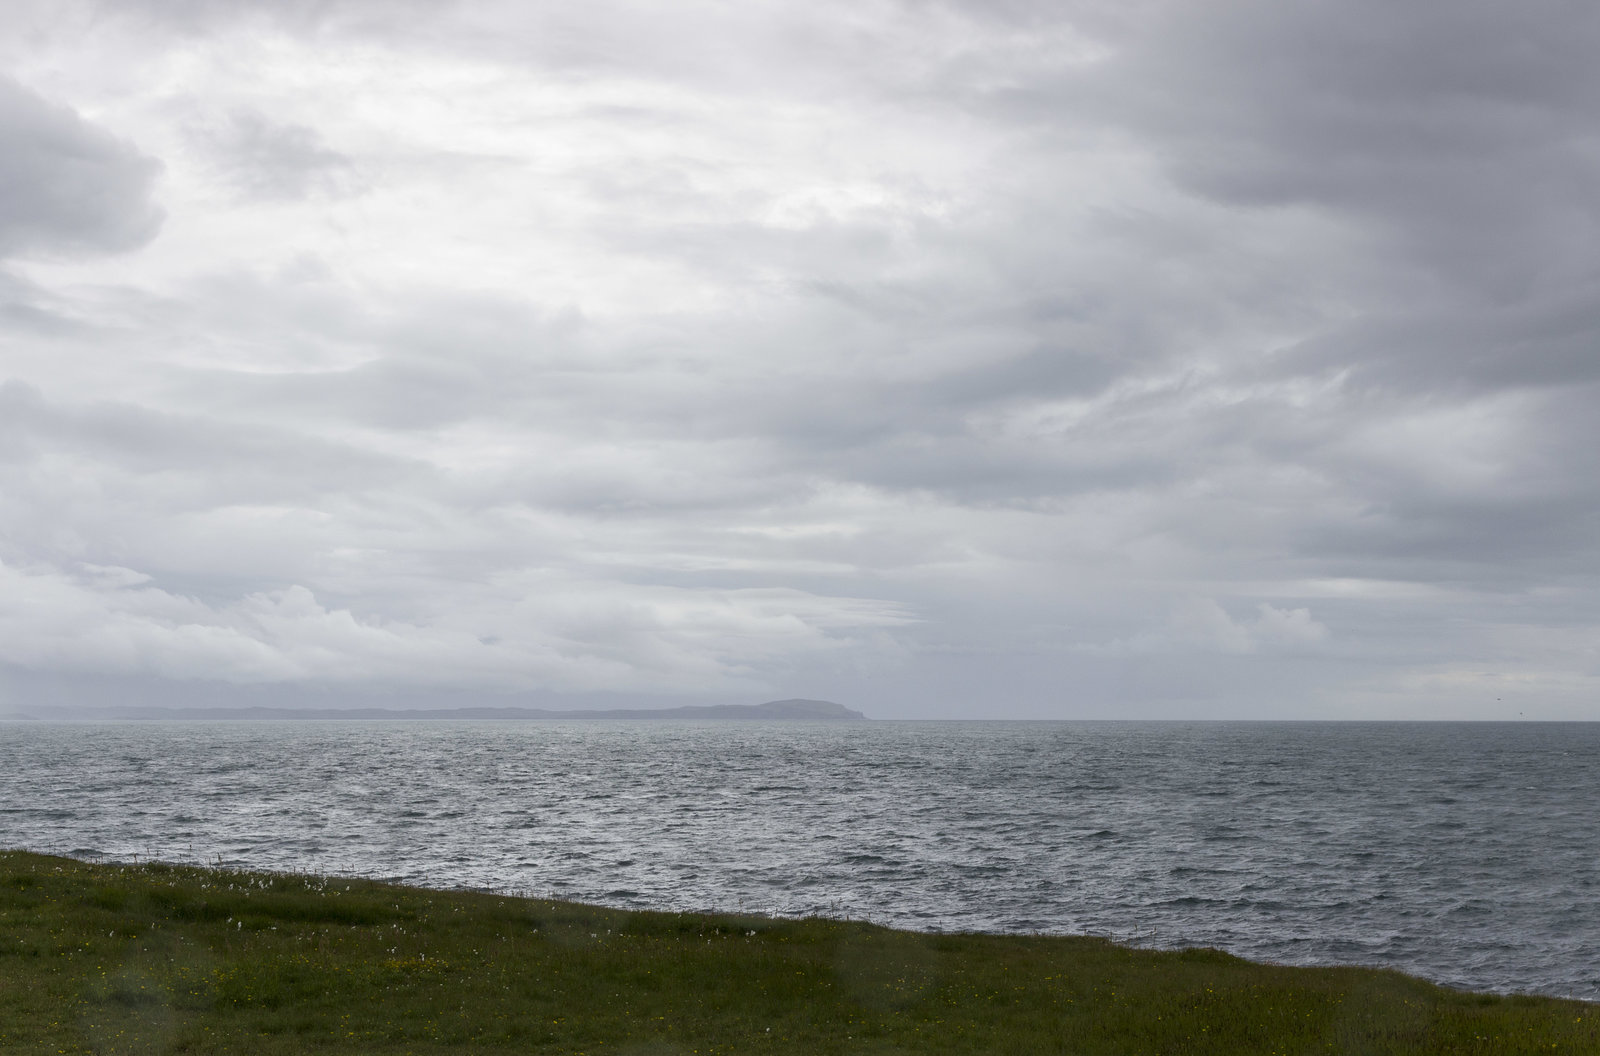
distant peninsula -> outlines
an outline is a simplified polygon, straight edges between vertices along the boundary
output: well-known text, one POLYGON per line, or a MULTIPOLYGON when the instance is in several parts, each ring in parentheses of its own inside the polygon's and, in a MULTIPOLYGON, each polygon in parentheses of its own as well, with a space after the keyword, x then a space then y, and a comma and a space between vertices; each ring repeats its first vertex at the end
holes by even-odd
MULTIPOLYGON (((332 709, 251 707, 237 708, 182 708, 142 707, 86 709, 66 709, 48 718, 80 720, 110 719, 133 720, 460 720, 534 721, 541 720, 714 720, 836 722, 867 721, 864 714, 829 701, 794 698, 751 705, 696 705, 654 709, 554 710, 513 707, 471 707, 440 709, 403 709, 381 708, 332 709)), ((16 718, 46 718, 38 715, 20 715, 16 718)))

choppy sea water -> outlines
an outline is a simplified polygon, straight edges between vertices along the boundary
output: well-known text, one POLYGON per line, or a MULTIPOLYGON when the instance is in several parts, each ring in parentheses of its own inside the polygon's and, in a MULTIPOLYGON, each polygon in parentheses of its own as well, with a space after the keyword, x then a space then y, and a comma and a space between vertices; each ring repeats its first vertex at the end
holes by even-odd
POLYGON ((1255 959, 1300 964, 1368 964, 1395 967, 1457 987, 1600 998, 1600 724, 1220 723, 1031 723, 323 722, 0 724, 0 845, 118 859, 140 857, 379 876, 424 885, 508 889, 621 906, 847 916, 924 930, 1095 933, 1154 947, 1213 946, 1255 959))

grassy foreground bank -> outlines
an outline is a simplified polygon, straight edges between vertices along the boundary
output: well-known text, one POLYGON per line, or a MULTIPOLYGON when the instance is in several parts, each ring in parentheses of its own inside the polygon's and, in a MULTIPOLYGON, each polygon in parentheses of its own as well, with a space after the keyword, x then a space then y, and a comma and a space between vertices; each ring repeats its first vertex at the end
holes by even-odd
POLYGON ((1600 1005, 1543 998, 1482 996, 1449 991, 1396 973, 1353 968, 1309 969, 1258 965, 1211 951, 1150 952, 1088 938, 917 934, 846 922, 624 911, 488 894, 429 891, 358 880, 221 871, 163 865, 101 865, 21 852, 0 852, 0 1053, 635 1053, 954 1053, 997 1054, 1600 1053, 1600 1005))

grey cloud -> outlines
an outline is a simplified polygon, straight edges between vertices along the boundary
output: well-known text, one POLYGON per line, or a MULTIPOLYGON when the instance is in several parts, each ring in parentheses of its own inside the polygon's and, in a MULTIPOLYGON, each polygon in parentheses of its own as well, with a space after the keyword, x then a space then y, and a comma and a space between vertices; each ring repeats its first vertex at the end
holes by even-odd
POLYGON ((306 126, 274 121, 259 113, 247 110, 234 112, 210 126, 198 126, 191 135, 209 153, 229 183, 246 197, 274 200, 296 200, 317 193, 337 194, 353 187, 357 179, 351 158, 328 147, 318 132, 306 126))
POLYGON ((1204 195, 1250 209, 1303 206, 1326 210, 1368 230, 1374 252, 1366 262, 1375 279, 1390 282, 1389 304, 1380 288, 1364 291, 1368 304, 1397 322, 1343 339, 1344 359, 1396 379, 1409 362, 1439 385, 1458 375, 1475 386, 1552 381, 1591 371, 1594 357, 1573 353, 1598 335, 1585 305, 1600 271, 1600 69, 1589 59, 1600 47, 1600 13, 1567 3, 1279 4, 1250 2, 1201 7, 1178 6, 1150 38, 1129 42, 1112 75, 1120 97, 1108 109, 1152 138, 1175 179, 1204 195))
POLYGON ((1194 652, 1206 653, 1247 654, 1262 651, 1293 652, 1321 651, 1330 637, 1329 629, 1316 619, 1308 608, 1283 609, 1267 603, 1257 604, 1255 618, 1237 619, 1211 598, 1189 597, 1176 601, 1161 626, 1106 643, 1090 643, 1077 647, 1080 651, 1092 654, 1129 656, 1194 652))
POLYGON ((295 409, 299 414, 366 423, 385 429, 406 430, 431 429, 465 421, 490 412, 507 393, 495 387, 497 381, 464 356, 459 359, 391 354, 345 371, 292 374, 263 378, 211 378, 211 385, 220 397, 233 390, 241 404, 253 402, 295 409))
POLYGON ((79 118, 72 110, 49 102, 11 80, 0 75, 0 256, 31 252, 52 255, 129 250, 148 242, 159 230, 163 215, 150 199, 161 165, 129 144, 79 118))
POLYGON ((35 387, 10 379, 0 385, 0 420, 4 420, 4 445, 18 462, 31 462, 43 452, 81 457, 123 473, 193 478, 206 503, 277 500, 288 497, 304 497, 394 478, 419 468, 403 459, 377 454, 271 426, 244 425, 191 414, 178 414, 127 404, 103 402, 79 406, 53 404, 35 387))
POLYGON ((83 334, 85 329, 82 323, 71 317, 69 308, 47 290, 16 275, 0 272, 0 327, 6 332, 40 338, 62 337, 83 334))
POLYGON ((457 0, 128 0, 90 0, 101 16, 191 33, 204 33, 243 20, 264 20, 296 31, 316 33, 345 28, 377 33, 414 23, 417 18, 445 12, 457 6, 457 0))
POLYGON ((1555 289, 1531 293, 1508 304, 1463 297, 1401 305, 1382 305, 1369 316, 1295 347, 1273 368, 1277 372, 1330 372, 1359 364, 1362 382, 1371 386, 1467 395, 1488 389, 1547 388, 1600 381, 1600 357, 1593 352, 1600 340, 1600 309, 1589 287, 1563 284, 1555 289))
POLYGON ((1594 567, 1600 556, 1600 489, 1580 483, 1586 474, 1573 458, 1554 488, 1524 489, 1503 481, 1468 492, 1451 492, 1418 477, 1367 482, 1361 490, 1345 492, 1362 506, 1346 515, 1307 518, 1292 531, 1292 544, 1300 553, 1344 576, 1430 582, 1451 582, 1493 591, 1519 591, 1569 582, 1576 568, 1594 567))
MULTIPOLYGON (((606 366, 585 361, 581 317, 569 312, 544 312, 521 301, 431 290, 375 303, 365 302, 308 263, 305 276, 238 274, 211 279, 196 292, 209 308, 180 319, 177 326, 258 344, 265 354, 284 348, 303 349, 310 366, 266 372, 195 368, 174 376, 173 386, 186 400, 203 400, 222 410, 264 421, 348 423, 401 432, 441 429, 477 418, 502 418, 533 403, 562 418, 561 403, 579 403, 612 376, 606 366), (316 353, 323 348, 338 350, 346 360, 352 348, 363 353, 360 363, 329 368, 316 353), (247 320, 247 336, 233 337, 247 320)), ((574 407, 571 416, 592 420, 592 411, 574 407)))
MULTIPOLYGON (((1286 371, 1357 368, 1368 381, 1415 392, 1561 384, 1592 377, 1596 357, 1585 353, 1600 339, 1591 308, 1600 267, 1600 69, 1590 58, 1600 47, 1600 13, 1558 0, 1527 4, 1332 2, 1284 4, 1253 0, 1206 4, 1160 1, 1131 4, 1014 5, 996 14, 957 4, 970 18, 1000 17, 1019 27, 1076 27, 1104 42, 1108 53, 1096 62, 1063 62, 973 90, 956 70, 942 89, 952 98, 968 98, 987 118, 1030 130, 1039 143, 1080 143, 1087 131, 1127 136, 1130 147, 1150 152, 1177 187, 1235 212, 1244 246, 1250 225, 1278 216, 1286 233, 1294 215, 1317 215, 1331 224, 1287 259, 1277 285, 1258 275, 1257 303, 1263 310, 1293 300, 1295 283, 1307 300, 1345 304, 1353 324, 1326 332, 1279 361, 1286 371)), ((1169 256, 1151 244, 1151 261, 1169 256)))
MULTIPOLYGON (((1257 555, 1276 533, 1277 554, 1291 564, 1354 576, 1451 583, 1495 592, 1531 582, 1557 584, 1594 559, 1595 476, 1581 466, 1597 440, 1582 407, 1594 399, 1600 330, 1593 291, 1600 278, 1600 74, 1590 58, 1600 44, 1600 15, 1574 5, 1245 3, 1128 5, 1127 18, 1107 19, 1094 9, 1049 5, 1050 18, 1076 19, 1104 34, 1110 57, 995 91, 985 112, 1034 127, 1043 138, 1091 126, 1120 128, 1156 157, 1178 187, 1236 212, 1243 246, 1247 224, 1278 216, 1286 237, 1296 215, 1322 216, 1332 226, 1285 259, 1287 284, 1256 277, 1257 310, 1292 304, 1297 280, 1308 298, 1344 308, 1299 321, 1310 339, 1235 355, 1212 383, 1245 389, 1266 379, 1318 388, 1317 402, 1297 411, 1270 398, 1231 402, 1211 411, 1172 406, 1173 432, 1155 441, 1154 458, 1181 474, 1137 483, 1165 488, 1187 477, 1204 498, 1177 511, 1169 531, 1221 554, 1226 535, 1249 537, 1257 555), (1471 409, 1496 394, 1522 395, 1480 427, 1471 409), (1300 510, 1274 510, 1283 481, 1298 481, 1300 510), (1356 450, 1344 440, 1371 429, 1388 440, 1356 450), (1242 527, 1265 516, 1273 531, 1260 537, 1242 527)), ((1174 300, 1135 277, 1124 298, 1170 313, 1174 300)), ((1151 245, 1152 263, 1170 257, 1151 245)))

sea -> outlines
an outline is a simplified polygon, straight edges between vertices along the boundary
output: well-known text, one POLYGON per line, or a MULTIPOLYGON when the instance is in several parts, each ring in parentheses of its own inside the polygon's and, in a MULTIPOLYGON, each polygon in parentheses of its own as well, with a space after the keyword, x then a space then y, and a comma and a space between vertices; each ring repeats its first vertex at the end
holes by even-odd
POLYGON ((506 891, 625 907, 844 917, 927 931, 1094 934, 1153 948, 1214 947, 1254 960, 1303 965, 1357 964, 1393 967, 1456 988, 1600 999, 1600 723, 1038 722, 702 722, 606 721, 0 722, 0 845, 118 862, 149 859, 386 878, 422 886, 506 891))

